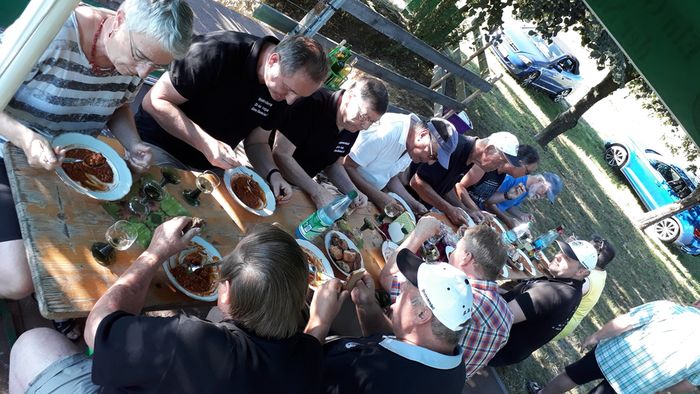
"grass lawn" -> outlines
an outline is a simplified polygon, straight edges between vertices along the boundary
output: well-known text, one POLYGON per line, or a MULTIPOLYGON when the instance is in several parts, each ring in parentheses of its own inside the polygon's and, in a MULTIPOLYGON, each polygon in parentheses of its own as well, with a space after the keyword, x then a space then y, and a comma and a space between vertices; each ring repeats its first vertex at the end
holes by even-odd
MULTIPOLYGON (((597 132, 583 120, 576 127, 549 144, 545 150, 540 150, 541 160, 539 171, 549 171, 559 174, 564 181, 565 187, 554 205, 541 201, 524 203, 523 208, 536 216, 535 231, 540 233, 562 224, 567 234, 573 233, 584 238, 596 233, 610 240, 617 250, 617 256, 609 266, 607 284, 600 301, 575 332, 567 338, 547 345, 519 364, 497 369, 510 393, 524 393, 527 379, 545 383, 583 354, 578 351, 578 344, 609 320, 633 307, 652 300, 667 299, 683 303, 688 303, 700 298, 700 259, 680 252, 637 230, 633 224, 634 218, 644 211, 629 186, 603 162, 603 143, 597 132)), ((521 142, 538 146, 532 137, 564 108, 564 104, 553 103, 546 95, 532 89, 523 89, 509 76, 504 76, 492 92, 483 95, 469 105, 468 113, 474 124, 476 134, 484 136, 492 132, 504 130, 516 134, 521 142)), ((495 73, 506 72, 489 52, 489 63, 495 73)), ((587 392, 588 386, 579 392, 587 392)))

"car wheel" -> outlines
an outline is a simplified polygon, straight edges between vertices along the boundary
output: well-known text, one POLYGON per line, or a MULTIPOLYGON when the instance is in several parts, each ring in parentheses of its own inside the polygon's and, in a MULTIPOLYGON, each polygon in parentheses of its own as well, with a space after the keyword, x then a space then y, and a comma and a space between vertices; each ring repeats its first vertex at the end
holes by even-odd
POLYGON ((619 168, 626 164, 629 155, 627 149, 623 146, 619 144, 612 144, 606 149, 605 154, 605 160, 608 165, 614 168, 619 168))
POLYGON ((552 96, 552 100, 555 102, 559 102, 563 100, 564 98, 570 94, 572 90, 570 89, 565 89, 552 96))
POLYGON ((678 237, 680 233, 681 228, 679 222, 674 218, 667 218, 653 225, 653 230, 657 237, 663 242, 667 243, 671 243, 675 241, 678 237))
POLYGON ((540 72, 538 71, 533 71, 524 77, 521 81, 521 86, 528 86, 531 84, 540 77, 540 72))

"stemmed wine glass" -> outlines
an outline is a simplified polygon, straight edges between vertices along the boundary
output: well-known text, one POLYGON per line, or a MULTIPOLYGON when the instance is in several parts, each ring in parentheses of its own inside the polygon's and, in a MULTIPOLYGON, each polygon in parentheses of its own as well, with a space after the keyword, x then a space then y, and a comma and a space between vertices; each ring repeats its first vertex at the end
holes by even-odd
POLYGON ((161 168, 162 180, 161 178, 160 185, 161 187, 165 187, 168 184, 179 184, 181 181, 180 177, 177 174, 174 170, 165 168, 161 168))
POLYGON ((201 193, 208 194, 212 193, 220 184, 220 179, 216 174, 209 170, 207 170, 198 175, 195 181, 196 189, 188 189, 183 192, 183 196, 187 203, 196 207, 200 205, 199 197, 201 193))
POLYGON ((119 220, 109 227, 104 235, 107 242, 96 242, 92 245, 91 249, 93 256, 101 265, 109 265, 113 260, 115 254, 115 250, 127 250, 134 242, 138 235, 136 230, 127 220, 119 220))
POLYGON ((399 201, 394 200, 394 201, 386 205, 383 210, 383 213, 381 213, 376 217, 379 223, 383 222, 384 219, 388 217, 388 218, 392 219, 400 215, 404 210, 403 206, 399 201))
POLYGON ((143 197, 133 197, 128 204, 129 209, 134 213, 140 216, 144 216, 150 214, 150 209, 148 205, 148 201, 161 201, 164 197, 164 192, 162 184, 153 180, 149 180, 144 182, 140 190, 143 197))

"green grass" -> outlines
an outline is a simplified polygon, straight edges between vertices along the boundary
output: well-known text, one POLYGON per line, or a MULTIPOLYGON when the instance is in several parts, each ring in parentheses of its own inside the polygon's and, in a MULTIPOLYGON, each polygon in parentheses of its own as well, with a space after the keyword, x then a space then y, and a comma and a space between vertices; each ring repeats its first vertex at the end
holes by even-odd
MULTIPOLYGON (((545 383, 582 355, 578 350, 578 344, 609 320, 635 306, 657 299, 669 299, 677 302, 688 303, 700 298, 700 258, 686 255, 672 247, 664 245, 634 228, 634 218, 643 212, 637 199, 620 176, 613 173, 603 161, 603 142, 596 131, 582 120, 577 126, 552 142, 544 150, 540 150, 541 160, 539 171, 549 171, 559 174, 566 184, 554 205, 541 201, 524 203, 523 208, 536 216, 535 231, 542 232, 562 224, 567 234, 574 233, 581 237, 599 234, 610 240, 617 249, 617 256, 608 268, 608 281, 600 301, 581 325, 572 335, 554 344, 547 345, 519 364, 497 369, 510 393, 525 393, 524 385, 527 379, 545 383)), ((473 122, 476 134, 482 136, 501 130, 510 131, 517 135, 521 142, 537 146, 532 136, 565 108, 563 104, 554 103, 544 94, 533 89, 523 89, 509 76, 505 76, 490 93, 484 94, 470 104, 467 111, 473 122)), ((498 72, 506 72, 489 56, 490 65, 498 72)), ((577 392, 587 392, 589 386, 577 392)))

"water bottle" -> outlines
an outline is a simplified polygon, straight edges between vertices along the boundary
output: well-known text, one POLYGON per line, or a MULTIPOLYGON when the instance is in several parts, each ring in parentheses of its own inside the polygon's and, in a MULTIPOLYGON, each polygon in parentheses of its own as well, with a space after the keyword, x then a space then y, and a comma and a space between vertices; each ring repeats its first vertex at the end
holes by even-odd
POLYGON ((537 251, 542 251, 548 247, 559 237, 560 231, 563 231, 563 227, 562 229, 561 226, 554 229, 552 229, 538 237, 533 243, 533 248, 537 251))
POLYGON ((527 222, 519 225, 503 233, 503 237, 504 243, 509 244, 517 244, 519 239, 528 233, 530 224, 531 223, 527 222))
POLYGON ((300 239, 305 239, 310 241, 324 232, 337 220, 341 218, 347 210, 349 206, 357 196, 357 192, 354 190, 349 192, 347 196, 340 196, 327 205, 319 209, 300 223, 295 233, 296 237, 300 239))

